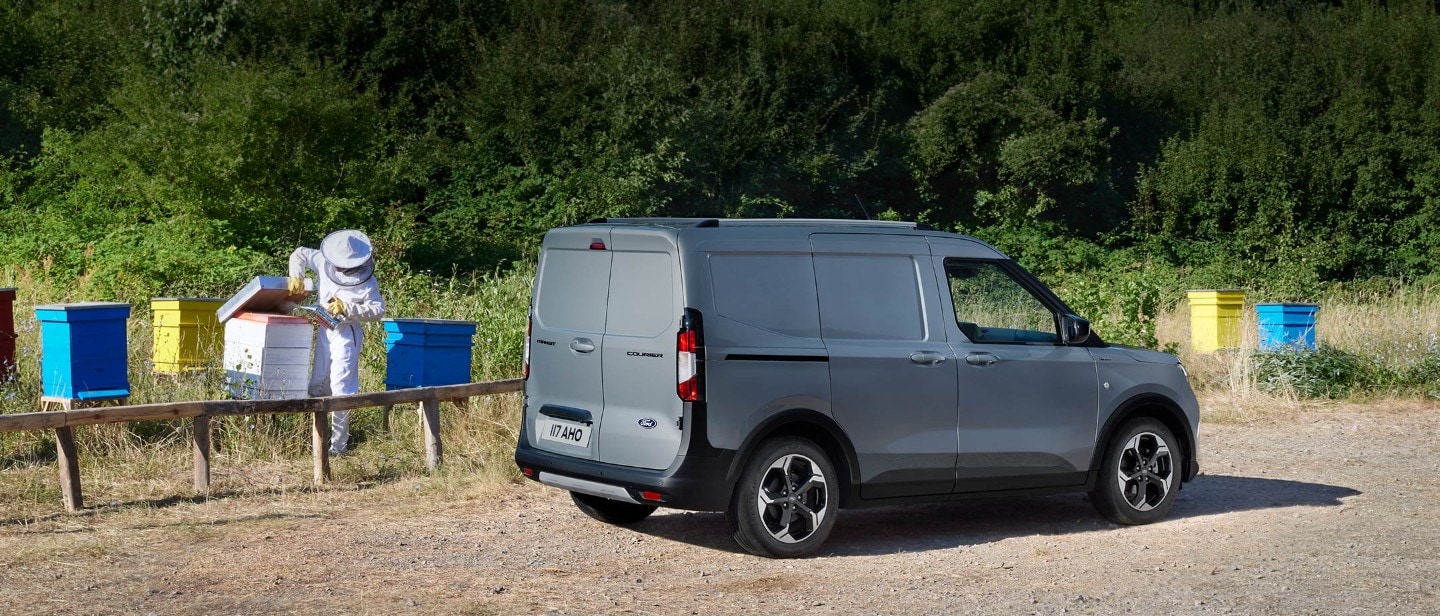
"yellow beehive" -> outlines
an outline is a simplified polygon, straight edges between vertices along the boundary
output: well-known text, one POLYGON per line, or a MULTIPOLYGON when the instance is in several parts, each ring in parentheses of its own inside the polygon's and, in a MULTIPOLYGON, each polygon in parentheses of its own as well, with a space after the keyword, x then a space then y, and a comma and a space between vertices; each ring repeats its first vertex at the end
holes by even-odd
POLYGON ((154 372, 171 373, 205 368, 215 364, 223 348, 223 328, 218 324, 217 311, 225 300, 208 298, 155 298, 151 303, 153 326, 154 372))
POLYGON ((1220 349, 1238 349, 1240 345, 1242 317, 1245 294, 1243 290, 1192 290, 1187 293, 1191 309, 1191 340, 1193 350, 1199 353, 1212 353, 1220 349))

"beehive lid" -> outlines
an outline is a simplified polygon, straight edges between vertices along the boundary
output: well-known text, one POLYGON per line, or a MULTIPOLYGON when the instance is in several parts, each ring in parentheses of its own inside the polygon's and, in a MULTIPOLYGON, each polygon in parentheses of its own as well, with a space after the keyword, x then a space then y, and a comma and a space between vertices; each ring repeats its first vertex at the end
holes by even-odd
POLYGON ((457 320, 426 318, 386 318, 381 321, 386 323, 407 324, 413 323, 431 325, 473 325, 477 322, 466 320, 457 320))
POLYGON ((129 318, 131 305, 127 303, 115 302, 101 302, 91 301, 74 303, 37 305, 34 309, 37 320, 44 322, 66 322, 99 321, 129 318))
POLYGON ((34 307, 36 311, 43 310, 68 311, 98 309, 129 308, 131 304, 120 302, 110 302, 88 301, 74 303, 38 305, 34 307))
MULTIPOLYGON (((269 276, 256 276, 217 310, 217 316, 220 322, 225 322, 240 312, 278 312, 281 303, 289 298, 287 277, 269 276)), ((313 282, 307 278, 305 286, 307 293, 313 291, 313 282)))

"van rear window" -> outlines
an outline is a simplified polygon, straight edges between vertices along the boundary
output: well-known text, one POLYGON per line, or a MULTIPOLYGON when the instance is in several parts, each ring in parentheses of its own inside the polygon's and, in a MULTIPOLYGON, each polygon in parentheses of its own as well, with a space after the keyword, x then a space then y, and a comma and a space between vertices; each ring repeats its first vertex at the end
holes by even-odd
POLYGON ((712 255, 709 260, 715 305, 719 315, 747 325, 794 337, 819 338, 818 312, 814 290, 814 272, 810 255, 800 255, 712 255))
POLYGON ((651 252, 618 252, 613 252, 614 264, 611 273, 607 334, 651 338, 671 331, 671 327, 679 317, 680 312, 674 305, 673 273, 675 269, 675 259, 671 254, 651 252))
POLYGON ((609 286, 611 253, 606 251, 573 250, 553 248, 546 250, 539 278, 541 285, 537 290, 536 309, 541 323, 548 328, 603 334, 605 328, 607 292, 609 286))

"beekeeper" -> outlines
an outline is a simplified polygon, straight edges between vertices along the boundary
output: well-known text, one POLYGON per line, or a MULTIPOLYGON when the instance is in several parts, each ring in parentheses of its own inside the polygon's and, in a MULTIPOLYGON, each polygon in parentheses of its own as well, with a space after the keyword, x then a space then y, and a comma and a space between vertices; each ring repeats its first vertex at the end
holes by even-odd
MULTIPOLYGON (((347 229, 334 232, 323 239, 319 250, 301 247, 292 252, 289 259, 289 290, 292 296, 303 295, 305 270, 313 271, 318 281, 316 287, 318 304, 341 321, 335 329, 319 326, 309 389, 310 396, 340 395, 357 393, 359 388, 359 361, 363 338, 362 321, 378 321, 384 315, 385 305, 375 276, 371 241, 362 231, 347 229)), ((349 440, 349 411, 332 412, 331 455, 338 455, 346 450, 349 440)))

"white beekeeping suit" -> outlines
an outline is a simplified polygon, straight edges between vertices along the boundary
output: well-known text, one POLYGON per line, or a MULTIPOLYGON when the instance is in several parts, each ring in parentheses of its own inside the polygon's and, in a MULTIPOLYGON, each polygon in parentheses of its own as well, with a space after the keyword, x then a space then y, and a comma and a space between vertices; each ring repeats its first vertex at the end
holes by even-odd
MULTIPOLYGON (((341 323, 334 330, 319 326, 309 390, 311 396, 341 395, 357 393, 359 388, 359 359, 363 338, 362 321, 377 321, 384 315, 385 307, 374 272, 371 242, 365 234, 356 230, 341 230, 330 234, 322 241, 320 250, 299 247, 289 257, 289 271, 291 291, 303 283, 302 277, 307 269, 315 272, 318 280, 317 297, 319 304, 340 319, 341 323)), ((335 455, 345 452, 349 439, 349 411, 332 412, 332 431, 330 454, 335 455)))

